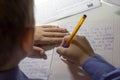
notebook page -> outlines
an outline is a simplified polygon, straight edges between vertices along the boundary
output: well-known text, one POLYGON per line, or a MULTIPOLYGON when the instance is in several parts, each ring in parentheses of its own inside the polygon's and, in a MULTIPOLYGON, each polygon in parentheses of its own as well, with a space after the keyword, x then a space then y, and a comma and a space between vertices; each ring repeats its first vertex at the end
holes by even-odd
MULTIPOLYGON (((120 57, 119 59, 120 55, 120 34, 119 36, 120 32, 120 22, 119 24, 120 19, 114 18, 116 19, 106 20, 102 20, 97 22, 91 23, 84 23, 80 29, 77 34, 79 35, 83 35, 87 38, 95 52, 95 53, 99 54, 104 57, 107 61, 116 66, 119 66, 120 68, 120 57)), ((75 22, 67 22, 69 23, 61 24, 59 25, 62 27, 66 27, 70 33, 71 32, 72 32, 74 28, 77 23, 75 22)))
MULTIPOLYGON (((96 53, 100 55, 106 59, 106 60, 112 64, 117 67, 120 67, 120 22, 119 24, 120 18, 118 17, 118 18, 116 17, 111 19, 107 18, 109 19, 100 20, 93 22, 88 23, 88 22, 85 21, 85 22, 80 29, 77 34, 79 35, 83 35, 86 36, 86 37, 90 43, 95 52, 96 53)), ((52 69, 51 73, 50 80, 56 80, 57 77, 57 80, 61 80, 61 76, 63 80, 80 80, 78 79, 85 80, 91 80, 91 78, 82 70, 78 67, 70 66, 60 59, 60 58, 57 52, 56 51, 56 47, 54 50, 52 65, 52 69)), ((65 22, 67 23, 62 23, 61 22, 60 27, 65 28, 67 28, 70 33, 72 32, 77 23, 78 22, 65 22)))
POLYGON ((22 70, 25 75, 31 80, 48 80, 50 72, 50 69, 52 57, 53 50, 48 50, 50 51, 46 51, 47 59, 46 60, 38 58, 28 58, 28 57, 21 61, 19 65, 21 70, 22 70))

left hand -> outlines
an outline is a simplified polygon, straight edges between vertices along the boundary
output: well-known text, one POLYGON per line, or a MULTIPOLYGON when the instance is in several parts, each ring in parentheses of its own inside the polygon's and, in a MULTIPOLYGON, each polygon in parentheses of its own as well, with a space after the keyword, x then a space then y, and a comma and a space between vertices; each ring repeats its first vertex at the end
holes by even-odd
POLYGON ((44 26, 39 26, 35 28, 34 44, 37 45, 38 45, 42 46, 43 44, 43 46, 46 45, 60 44, 62 41, 63 37, 67 35, 68 33, 66 29, 60 28, 58 26, 48 25, 42 25, 44 26))
POLYGON ((34 43, 35 47, 34 45, 33 47, 34 52, 36 52, 36 54, 31 54, 34 56, 35 55, 36 56, 37 55, 45 57, 45 53, 44 49, 41 48, 41 47, 49 45, 60 44, 61 43, 64 36, 68 35, 68 33, 66 29, 60 28, 58 26, 48 25, 42 25, 44 26, 39 26, 35 27, 34 43))
POLYGON ((35 58, 42 58, 46 59, 47 57, 45 53, 44 49, 41 48, 36 46, 33 46, 33 52, 31 52, 28 56, 28 57, 35 58))

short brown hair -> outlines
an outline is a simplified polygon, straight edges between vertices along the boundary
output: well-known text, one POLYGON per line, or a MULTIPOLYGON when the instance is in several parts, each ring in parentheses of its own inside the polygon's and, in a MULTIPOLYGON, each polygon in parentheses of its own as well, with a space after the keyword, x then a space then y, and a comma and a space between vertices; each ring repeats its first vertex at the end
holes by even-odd
POLYGON ((0 66, 1 66, 5 65, 10 58, 11 53, 14 48, 15 48, 17 41, 20 36, 24 31, 26 27, 33 26, 34 26, 34 21, 33 6, 33 0, 0 0, 0 66))

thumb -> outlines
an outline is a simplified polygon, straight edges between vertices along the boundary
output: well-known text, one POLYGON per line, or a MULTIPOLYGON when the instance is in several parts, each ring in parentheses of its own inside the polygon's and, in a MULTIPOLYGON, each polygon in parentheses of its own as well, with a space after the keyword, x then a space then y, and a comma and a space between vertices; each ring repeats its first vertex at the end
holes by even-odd
POLYGON ((61 55, 65 55, 65 48, 61 47, 58 47, 57 49, 57 53, 61 55))
POLYGON ((33 46, 33 48, 34 52, 39 53, 41 54, 39 55, 45 55, 45 53, 44 49, 41 48, 36 46, 33 46))

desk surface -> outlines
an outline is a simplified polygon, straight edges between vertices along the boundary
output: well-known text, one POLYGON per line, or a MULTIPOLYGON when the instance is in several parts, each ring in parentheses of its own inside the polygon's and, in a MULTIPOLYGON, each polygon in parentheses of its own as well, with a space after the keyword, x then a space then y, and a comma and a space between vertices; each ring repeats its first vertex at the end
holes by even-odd
MULTIPOLYGON (((87 14, 88 16, 87 21, 90 22, 94 22, 98 20, 109 19, 114 18, 118 18, 120 22, 120 7, 118 7, 116 6, 103 3, 101 7, 88 11, 78 14, 75 15, 67 18, 63 19, 53 22, 49 23, 52 24, 60 24, 68 22, 72 22, 73 20, 73 22, 78 21, 80 17, 84 14, 87 14)), ((87 74, 87 77, 85 73, 84 75, 84 72, 78 74, 82 74, 81 75, 80 77, 77 77, 77 75, 73 75, 72 72, 72 70, 70 71, 68 66, 60 60, 60 59, 57 54, 54 54, 51 70, 51 74, 49 80, 90 80, 89 76, 87 74), (59 65, 60 64, 62 65, 59 65)), ((77 71, 78 69, 76 68, 74 69, 73 70, 73 71, 77 71)), ((119 63, 116 63, 116 65, 119 65, 119 63)), ((120 51, 116 52, 119 53, 120 51)), ((120 59, 118 60, 119 62, 120 60, 120 59)))

